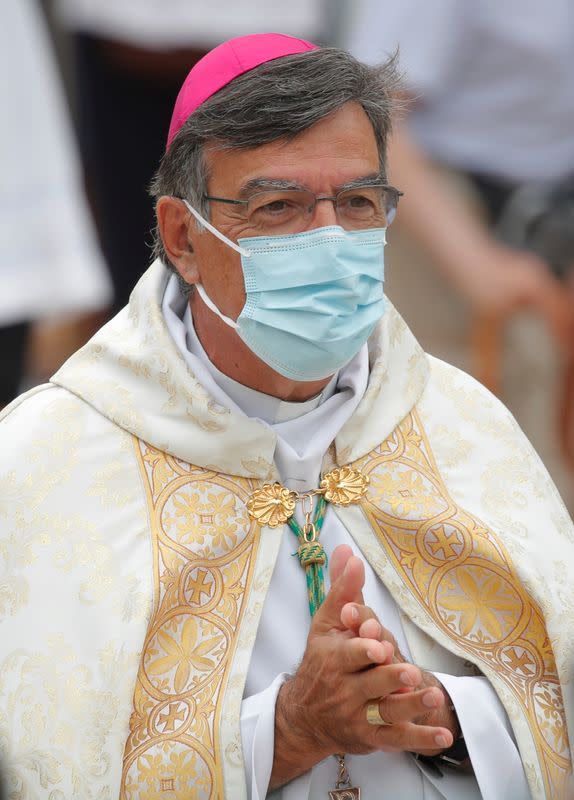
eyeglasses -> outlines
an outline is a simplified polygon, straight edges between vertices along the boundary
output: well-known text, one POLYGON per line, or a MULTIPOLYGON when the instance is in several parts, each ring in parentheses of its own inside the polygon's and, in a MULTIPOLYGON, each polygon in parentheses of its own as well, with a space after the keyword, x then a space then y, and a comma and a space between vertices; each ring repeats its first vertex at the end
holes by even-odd
POLYGON ((252 228, 271 233, 294 233, 302 230, 312 217, 318 202, 327 201, 333 202, 339 224, 347 230, 356 230, 389 226, 395 217, 399 198, 403 193, 391 186, 384 184, 377 184, 342 190, 334 196, 318 195, 304 189, 281 189, 258 192, 245 200, 233 199, 204 195, 205 200, 243 206, 246 218, 252 228))

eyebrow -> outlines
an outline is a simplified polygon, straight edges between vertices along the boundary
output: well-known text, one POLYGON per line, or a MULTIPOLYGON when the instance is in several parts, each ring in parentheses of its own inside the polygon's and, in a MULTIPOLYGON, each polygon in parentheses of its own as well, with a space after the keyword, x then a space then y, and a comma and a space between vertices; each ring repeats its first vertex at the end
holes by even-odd
POLYGON ((239 197, 247 197, 257 192, 271 190, 297 190, 307 188, 300 184, 292 181, 277 179, 273 179, 261 177, 252 179, 242 186, 239 192, 239 197))
MULTIPOLYGON (((273 190, 308 190, 307 186, 296 182, 282 179, 273 179, 262 177, 257 177, 250 180, 242 186, 239 192, 239 197, 244 198, 248 197, 257 192, 273 190)), ((334 188, 335 193, 346 190, 376 184, 385 183, 385 180, 380 173, 372 173, 356 178, 334 188)))
POLYGON ((343 191, 349 189, 357 188, 377 184, 386 184, 386 178, 378 172, 379 173, 372 173, 368 175, 354 179, 344 184, 337 187, 337 191, 343 191))

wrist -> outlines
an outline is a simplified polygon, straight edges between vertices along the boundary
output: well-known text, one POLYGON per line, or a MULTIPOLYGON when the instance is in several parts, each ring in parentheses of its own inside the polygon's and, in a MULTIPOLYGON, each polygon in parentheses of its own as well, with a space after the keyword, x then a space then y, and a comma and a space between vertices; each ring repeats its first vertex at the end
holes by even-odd
POLYGON ((310 716, 308 710, 298 704, 296 683, 293 679, 289 679, 282 686, 277 697, 275 713, 275 723, 274 758, 269 790, 276 789, 307 771, 330 754, 328 750, 320 747, 317 732, 310 729, 308 723, 310 716))

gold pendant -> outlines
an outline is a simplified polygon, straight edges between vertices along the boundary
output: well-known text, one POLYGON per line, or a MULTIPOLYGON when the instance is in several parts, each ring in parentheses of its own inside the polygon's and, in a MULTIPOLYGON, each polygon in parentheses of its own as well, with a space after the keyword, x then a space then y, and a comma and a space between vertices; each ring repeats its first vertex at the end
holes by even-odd
POLYGON ((338 775, 335 789, 329 790, 329 796, 330 800, 360 800, 360 787, 351 787, 351 782, 349 773, 345 763, 345 756, 342 754, 335 754, 338 764, 338 775))
POLYGON ((334 505, 346 506, 356 502, 366 493, 369 480, 368 476, 364 475, 359 471, 349 466, 344 466, 339 468, 335 468, 324 476, 320 484, 320 488, 326 500, 334 505))
POLYGON ((286 522, 294 513, 296 494, 284 488, 277 482, 272 484, 266 484, 252 493, 247 503, 248 515, 262 526, 276 527, 286 522))
POLYGON ((330 800, 360 800, 360 787, 348 787, 346 788, 329 790, 329 796, 330 800))

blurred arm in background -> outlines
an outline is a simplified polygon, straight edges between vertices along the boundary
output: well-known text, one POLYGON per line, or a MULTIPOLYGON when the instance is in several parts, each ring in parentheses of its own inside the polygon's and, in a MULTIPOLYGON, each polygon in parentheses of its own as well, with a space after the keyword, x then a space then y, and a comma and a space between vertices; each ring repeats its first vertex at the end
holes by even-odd
POLYGON ((410 134, 404 122, 396 128, 390 148, 390 164, 391 182, 406 192, 400 203, 401 221, 405 228, 425 250, 436 266, 469 303, 474 313, 482 317, 503 318, 520 309, 528 307, 543 317, 556 340, 567 350, 574 349, 574 298, 566 286, 551 273, 544 261, 535 254, 509 247, 496 239, 484 218, 470 210, 469 205, 461 203, 410 134))

